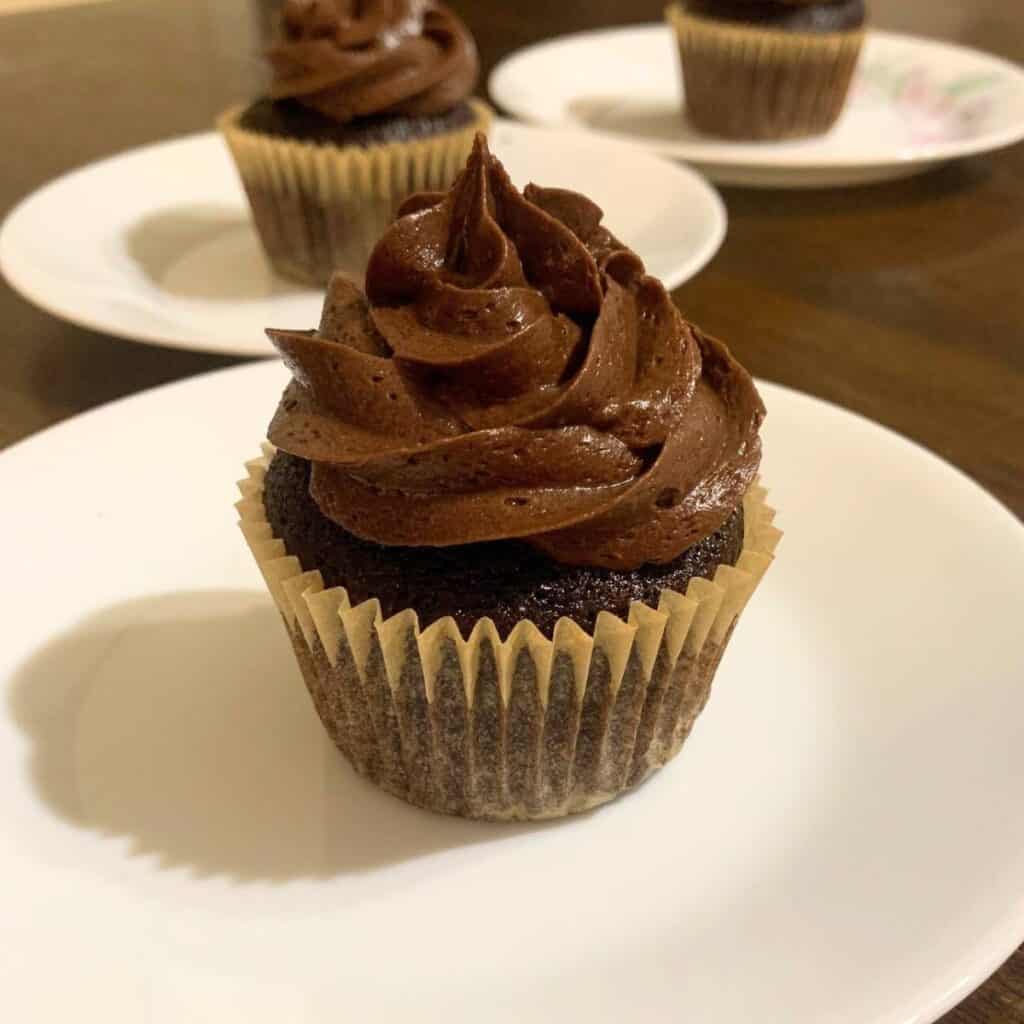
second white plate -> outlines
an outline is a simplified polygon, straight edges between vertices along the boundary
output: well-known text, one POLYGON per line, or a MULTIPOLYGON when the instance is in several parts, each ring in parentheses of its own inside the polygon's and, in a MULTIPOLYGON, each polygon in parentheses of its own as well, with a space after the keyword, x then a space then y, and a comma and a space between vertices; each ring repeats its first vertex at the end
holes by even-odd
POLYGON ((570 35, 517 52, 497 67, 488 83, 493 100, 508 112, 535 123, 594 131, 690 162, 718 183, 760 186, 803 187, 866 183, 912 175, 947 161, 1009 145, 1024 137, 1024 69, 982 52, 924 38, 874 31, 869 34, 849 104, 834 131, 815 139, 779 143, 735 142, 708 137, 693 130, 683 116, 678 58, 673 35, 666 25, 646 25, 570 35))
MULTIPOLYGON (((263 331, 268 326, 307 328, 318 322, 323 292, 298 287, 273 275, 263 255, 234 166, 219 136, 209 132, 135 150, 80 169, 42 188, 17 206, 0 230, 0 268, 13 288, 46 311, 80 325, 132 340, 244 356, 273 355, 263 331)), ((603 206, 607 226, 644 258, 649 271, 673 289, 698 272, 718 250, 726 231, 726 210, 716 192, 695 172, 660 160, 629 145, 584 134, 524 126, 499 120, 492 131, 491 146, 520 188, 529 182, 578 190, 603 206)))

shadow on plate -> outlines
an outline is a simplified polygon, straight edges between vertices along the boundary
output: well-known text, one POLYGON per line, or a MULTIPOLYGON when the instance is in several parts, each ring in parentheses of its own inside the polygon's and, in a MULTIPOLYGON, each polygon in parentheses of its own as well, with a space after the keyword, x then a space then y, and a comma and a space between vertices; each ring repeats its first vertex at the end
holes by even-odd
POLYGON ((126 231, 124 240, 127 251, 153 285, 169 294, 180 298, 212 301, 233 301, 263 299, 308 290, 279 278, 272 272, 247 212, 237 207, 212 204, 193 204, 166 209, 138 221, 126 231))
POLYGON ((642 137, 654 141, 679 142, 694 134, 681 112, 679 99, 675 99, 670 102, 663 99, 634 97, 622 95, 582 96, 568 104, 568 109, 571 115, 591 130, 642 137))
POLYGON ((190 866, 201 875, 224 874, 243 881, 324 877, 366 871, 460 846, 512 837, 537 826, 478 823, 422 812, 378 790, 357 775, 325 736, 305 690, 276 612, 265 595, 245 590, 173 594, 116 605, 90 618, 37 653, 16 675, 11 700, 15 718, 32 742, 31 774, 39 795, 59 817, 78 827, 131 839, 133 855, 156 855, 165 867, 190 866))

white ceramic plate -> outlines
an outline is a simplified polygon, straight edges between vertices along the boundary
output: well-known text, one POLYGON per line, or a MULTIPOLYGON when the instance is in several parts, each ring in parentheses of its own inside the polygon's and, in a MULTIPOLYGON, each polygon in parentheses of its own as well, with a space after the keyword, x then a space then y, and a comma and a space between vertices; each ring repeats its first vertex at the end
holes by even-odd
POLYGON ((580 33, 528 48, 507 58, 492 74, 489 86, 494 101, 511 114, 540 124, 587 129, 690 162, 718 183, 761 186, 800 187, 865 183, 912 175, 950 160, 1003 147, 1024 138, 1024 69, 987 54, 938 41, 882 32, 869 33, 851 100, 835 129, 817 139, 777 143, 740 143, 715 139, 695 132, 681 115, 682 92, 674 35, 666 25, 647 26, 580 33))
MULTIPOLYGON (((133 340, 245 356, 273 355, 263 329, 269 326, 314 326, 319 319, 323 292, 298 287, 274 275, 261 250, 234 166, 220 136, 210 133, 158 144, 105 160, 58 179, 20 203, 0 229, 0 269, 15 289, 44 310, 84 326, 133 340)), ((726 211, 716 192, 695 172, 659 160, 632 147, 583 133, 555 132, 499 120, 492 133, 492 147, 520 188, 529 182, 573 188, 593 198, 606 211, 605 223, 644 258, 650 272, 673 289, 698 272, 714 256, 726 233, 726 211)))
POLYGON ((735 635, 706 710, 681 756, 640 791, 592 815, 534 828, 477 824, 418 812, 358 780, 329 743, 308 701, 282 628, 233 521, 234 480, 256 448, 286 375, 269 361, 178 384, 85 415, 0 454, 0 534, 7 539, 0 674, 0 989, 7 1018, 20 1021, 103 1020, 105 1024, 419 1022, 658 1024, 671 1020, 740 1024, 926 1024, 979 983, 1024 935, 1024 659, 1020 639, 1020 580, 1024 578, 1024 528, 990 497, 938 459, 868 422, 798 394, 767 385, 766 475, 786 533, 778 558, 735 635))

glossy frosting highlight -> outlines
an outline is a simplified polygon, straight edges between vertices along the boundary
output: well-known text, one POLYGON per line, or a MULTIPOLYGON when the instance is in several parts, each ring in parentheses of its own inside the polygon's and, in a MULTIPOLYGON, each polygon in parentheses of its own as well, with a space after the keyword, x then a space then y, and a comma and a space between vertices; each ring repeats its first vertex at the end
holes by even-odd
POLYGON ((428 0, 285 0, 277 39, 267 54, 275 74, 270 93, 273 99, 293 99, 340 122, 373 115, 437 115, 452 109, 472 93, 479 74, 478 56, 472 37, 458 17, 443 4, 428 0))
POLYGON ((758 468, 763 407, 749 376, 721 344, 685 322, 660 283, 646 274, 641 261, 602 226, 602 210, 577 193, 529 186, 520 194, 479 135, 467 168, 448 193, 412 196, 376 248, 368 265, 365 294, 345 278, 334 279, 319 332, 268 331, 293 375, 268 433, 273 444, 313 463, 311 491, 323 513, 357 536, 385 545, 447 546, 521 537, 560 562, 627 570, 649 563, 667 563, 718 528, 734 513, 758 468))

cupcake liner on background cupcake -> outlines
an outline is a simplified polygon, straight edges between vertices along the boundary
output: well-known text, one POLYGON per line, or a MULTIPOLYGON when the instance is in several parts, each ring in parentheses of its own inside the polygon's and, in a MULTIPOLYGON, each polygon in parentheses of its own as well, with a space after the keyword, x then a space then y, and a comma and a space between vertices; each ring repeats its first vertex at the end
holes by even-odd
POLYGON ((493 113, 482 101, 472 100, 468 104, 473 115, 464 126, 424 138, 363 146, 298 141, 249 131, 239 123, 245 108, 237 107, 223 114, 217 124, 230 149, 252 210, 254 222, 269 261, 282 277, 323 286, 337 268, 361 274, 371 249, 394 218, 403 200, 415 192, 446 190, 464 164, 477 131, 488 131, 493 113))
POLYGON ((523 619, 503 641, 491 620, 481 618, 465 638, 451 617, 422 628, 414 608, 383 618, 379 601, 371 599, 353 607, 344 587, 326 589, 317 567, 304 567, 271 530, 263 503, 263 482, 273 450, 269 445, 263 456, 247 464, 238 508, 243 532, 284 621, 311 699, 329 735, 356 770, 395 796, 431 810, 474 818, 506 820, 553 818, 591 809, 638 785, 678 753, 709 696, 713 679, 737 620, 771 562, 780 537, 764 488, 753 485, 744 497, 745 529, 743 548, 735 566, 719 565, 713 580, 693 578, 684 595, 665 589, 656 609, 634 602, 625 621, 609 612, 600 614, 592 634, 564 617, 548 638, 534 623, 523 619))
POLYGON ((858 27, 809 31, 802 25, 831 25, 829 20, 815 20, 814 14, 828 15, 831 4, 786 4, 771 0, 726 0, 717 6, 714 0, 704 0, 698 5, 683 0, 669 5, 665 14, 676 35, 684 85, 686 113, 691 122, 700 132, 737 140, 781 140, 821 135, 833 126, 844 108, 863 44, 863 9, 858 3, 850 16, 858 27), (728 12, 728 17, 715 15, 720 9, 728 12))
POLYGON ((372 252, 363 289, 342 274, 332 279, 318 330, 267 330, 292 376, 270 425, 268 454, 250 465, 238 508, 247 539, 285 621, 303 675, 328 732, 357 769, 392 793, 432 810, 494 819, 554 817, 597 806, 640 782, 677 752, 703 704, 734 623, 769 563, 778 537, 757 482, 764 408, 751 378, 723 345, 683 319, 660 282, 603 226, 601 209, 576 192, 530 185, 521 194, 479 135, 465 169, 448 192, 411 196, 372 252))
POLYGON ((266 255, 278 274, 306 284, 325 285, 337 268, 361 276, 369 253, 407 194, 447 189, 468 155, 475 134, 489 130, 492 113, 483 101, 469 99, 480 73, 475 45, 466 27, 445 5, 429 0, 375 0, 356 6, 337 0, 284 0, 274 42, 266 54, 274 72, 269 97, 225 112, 217 122, 236 163, 266 255))

